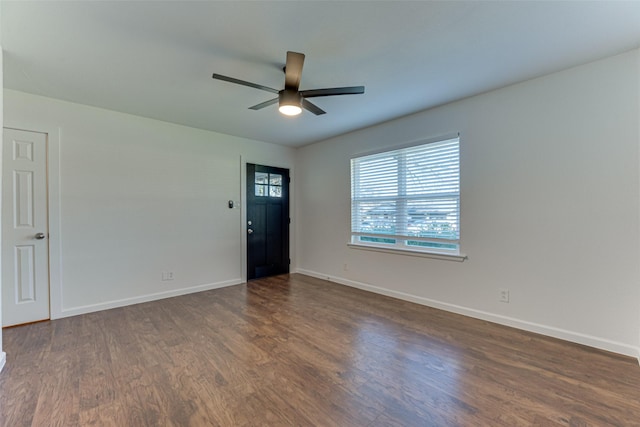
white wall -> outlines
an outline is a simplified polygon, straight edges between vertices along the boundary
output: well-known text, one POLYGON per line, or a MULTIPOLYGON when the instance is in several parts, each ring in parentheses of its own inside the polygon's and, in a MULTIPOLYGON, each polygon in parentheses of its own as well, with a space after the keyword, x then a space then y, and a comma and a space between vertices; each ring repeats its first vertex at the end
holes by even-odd
POLYGON ((241 158, 265 164, 292 168, 292 187, 295 189, 294 150, 286 147, 249 140, 13 91, 5 90, 5 126, 50 133, 50 199, 52 294, 52 318, 60 317, 200 290, 240 283, 244 275, 242 209, 228 209, 228 200, 239 201, 245 197, 241 184, 241 158), (162 271, 174 271, 174 281, 161 281, 162 271))
POLYGON ((481 95, 302 148, 297 152, 298 271, 445 309, 638 357, 640 339, 639 160, 639 50, 634 51, 481 95), (461 135, 461 245, 468 258, 463 263, 359 250, 348 248, 350 208, 349 159, 353 154, 460 131, 461 135), (511 303, 498 302, 498 288, 509 288, 511 303))

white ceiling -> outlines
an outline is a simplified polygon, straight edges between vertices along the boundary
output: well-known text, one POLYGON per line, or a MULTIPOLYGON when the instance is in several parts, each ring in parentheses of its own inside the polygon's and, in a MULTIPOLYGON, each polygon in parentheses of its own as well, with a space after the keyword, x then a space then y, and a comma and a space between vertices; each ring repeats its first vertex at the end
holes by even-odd
POLYGON ((100 107, 204 129, 291 146, 299 146, 531 78, 640 47, 640 1, 621 2, 607 1, 508 2, 468 1, 235 1, 105 1, 63 2, 2 1, 2 46, 4 50, 4 84, 7 88, 100 107), (279 89, 284 85, 283 67, 287 50, 306 53, 301 89, 359 85, 366 85, 366 94, 313 99, 327 114, 318 117, 306 112, 295 118, 282 117, 274 106, 255 112, 248 107, 274 97, 270 93, 211 79, 213 72, 279 89))

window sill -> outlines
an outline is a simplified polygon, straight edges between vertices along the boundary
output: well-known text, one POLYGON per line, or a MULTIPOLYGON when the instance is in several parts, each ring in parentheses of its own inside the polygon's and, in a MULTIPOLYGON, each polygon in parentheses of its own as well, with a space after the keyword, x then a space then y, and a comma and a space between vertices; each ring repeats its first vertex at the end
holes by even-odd
POLYGON ((347 243, 347 246, 353 249, 364 250, 403 255, 427 258, 446 260, 450 261, 461 262, 468 258, 463 254, 453 254, 438 252, 432 252, 416 251, 407 249, 389 248, 385 248, 377 246, 359 244, 347 243))

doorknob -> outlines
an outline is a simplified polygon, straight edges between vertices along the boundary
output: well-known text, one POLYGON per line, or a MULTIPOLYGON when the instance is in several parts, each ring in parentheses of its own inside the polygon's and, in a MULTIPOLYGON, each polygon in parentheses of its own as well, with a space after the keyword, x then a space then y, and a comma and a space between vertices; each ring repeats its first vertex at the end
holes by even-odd
POLYGON ((252 229, 248 229, 247 232, 248 234, 252 234, 253 232, 253 230, 252 229))
POLYGON ((40 240, 41 240, 45 238, 45 234, 43 233, 38 233, 34 235, 35 239, 40 240))

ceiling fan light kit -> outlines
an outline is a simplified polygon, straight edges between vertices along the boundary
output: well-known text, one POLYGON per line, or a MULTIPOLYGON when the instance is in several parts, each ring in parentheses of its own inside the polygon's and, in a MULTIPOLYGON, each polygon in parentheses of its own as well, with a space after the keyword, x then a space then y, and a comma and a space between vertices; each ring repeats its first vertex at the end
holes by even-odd
POLYGON ((302 95, 296 90, 285 89, 279 92, 279 111, 283 114, 289 116, 293 116, 301 114, 302 110, 302 95))
POLYGON ((316 115, 321 115, 327 113, 305 98, 314 97, 359 94, 364 94, 364 86, 358 86, 334 88, 316 89, 300 91, 299 89, 304 61, 305 55, 301 53, 287 51, 286 67, 284 67, 285 77, 285 89, 279 90, 253 83, 214 73, 212 78, 258 89, 273 93, 277 93, 278 97, 253 106, 248 108, 254 110, 258 110, 274 104, 278 103, 280 112, 285 115, 290 116, 295 116, 300 114, 303 108, 316 115))

